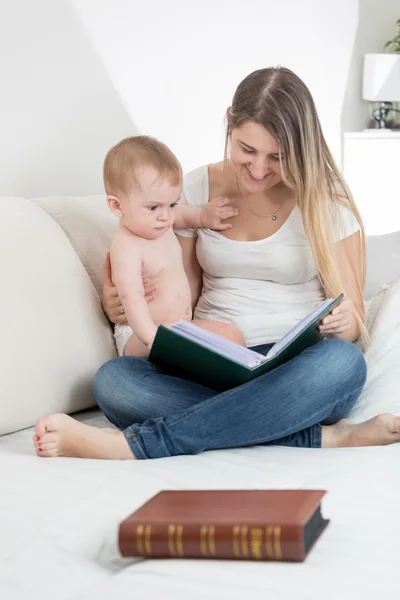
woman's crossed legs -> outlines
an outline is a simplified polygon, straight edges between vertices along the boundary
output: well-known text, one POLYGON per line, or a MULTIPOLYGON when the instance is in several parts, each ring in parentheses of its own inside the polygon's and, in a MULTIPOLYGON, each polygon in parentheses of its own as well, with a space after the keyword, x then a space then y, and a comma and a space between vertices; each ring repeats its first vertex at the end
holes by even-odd
POLYGON ((209 449, 268 444, 308 447, 330 447, 384 445, 400 441, 400 417, 386 414, 377 416, 364 423, 354 424, 345 419, 359 396, 365 383, 366 369, 364 357, 354 345, 339 339, 331 339, 315 345, 284 365, 244 385, 222 393, 218 393, 196 383, 165 374, 146 360, 134 357, 113 359, 104 365, 96 375, 93 388, 98 404, 110 421, 122 431, 89 427, 66 415, 54 415, 42 418, 37 422, 34 443, 38 456, 70 456, 111 459, 155 458, 183 454, 195 454, 209 449))

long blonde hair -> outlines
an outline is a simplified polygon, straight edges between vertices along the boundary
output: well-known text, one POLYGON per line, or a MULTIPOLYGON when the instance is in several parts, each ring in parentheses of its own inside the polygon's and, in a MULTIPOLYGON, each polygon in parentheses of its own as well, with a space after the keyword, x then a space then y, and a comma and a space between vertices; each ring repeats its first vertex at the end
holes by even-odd
MULTIPOLYGON (((327 297, 337 297, 344 289, 334 242, 342 226, 340 206, 344 206, 354 215, 360 226, 360 248, 352 248, 353 256, 360 256, 361 264, 355 265, 354 273, 361 295, 365 284, 366 268, 366 248, 364 228, 361 217, 350 191, 337 167, 324 138, 314 102, 310 92, 302 80, 289 69, 278 67, 258 70, 247 76, 239 85, 234 95, 231 108, 228 112, 224 160, 228 159, 229 142, 232 130, 248 121, 263 125, 277 141, 285 160, 281 164, 283 183, 294 192, 302 218, 305 231, 311 247, 319 279, 327 297)), ((355 316, 363 339, 366 344, 369 338, 363 320, 363 306, 355 306, 355 316)))

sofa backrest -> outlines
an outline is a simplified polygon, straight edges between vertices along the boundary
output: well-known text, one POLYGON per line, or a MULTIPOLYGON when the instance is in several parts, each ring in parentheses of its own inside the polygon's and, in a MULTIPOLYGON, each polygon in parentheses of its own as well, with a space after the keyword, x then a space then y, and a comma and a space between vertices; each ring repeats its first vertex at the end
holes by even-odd
POLYGON ((97 292, 101 298, 102 273, 102 266, 106 253, 110 247, 112 236, 118 224, 118 220, 108 209, 104 195, 82 197, 54 197, 38 198, 33 201, 55 219, 65 232, 88 274, 97 292))
POLYGON ((117 355, 111 329, 102 309, 99 298, 80 260, 57 222, 32 201, 21 198, 0 198, 0 277, 2 284, 0 299, 0 376, 2 388, 0 396, 0 435, 12 431, 33 425, 41 415, 56 412, 72 413, 96 405, 91 390, 93 376, 102 364, 117 355))

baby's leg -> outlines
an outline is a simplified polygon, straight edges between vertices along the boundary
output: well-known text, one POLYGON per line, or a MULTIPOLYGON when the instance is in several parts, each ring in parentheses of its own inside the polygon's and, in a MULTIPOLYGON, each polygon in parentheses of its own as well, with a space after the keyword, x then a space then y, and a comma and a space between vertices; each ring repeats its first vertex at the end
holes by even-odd
POLYGON ((238 328, 231 324, 209 320, 195 319, 194 318, 193 323, 201 328, 211 332, 217 334, 226 339, 246 347, 246 344, 242 334, 238 328))
POLYGON ((148 357, 149 351, 146 345, 138 339, 138 337, 133 333, 130 337, 125 347, 124 356, 148 357))
POLYGON ((137 337, 133 332, 130 326, 126 325, 115 325, 114 334, 117 350, 119 356, 136 356, 141 357, 148 356, 149 352, 147 348, 137 337))
MULTIPOLYGON (((226 339, 246 347, 246 344, 242 334, 238 328, 231 324, 209 320, 194 319, 193 323, 200 327, 213 333, 217 334, 226 339)), ((124 355, 127 356, 148 357, 149 351, 146 345, 140 341, 134 333, 131 334, 125 347, 124 355)), ((169 322, 163 326, 170 326, 169 322)))

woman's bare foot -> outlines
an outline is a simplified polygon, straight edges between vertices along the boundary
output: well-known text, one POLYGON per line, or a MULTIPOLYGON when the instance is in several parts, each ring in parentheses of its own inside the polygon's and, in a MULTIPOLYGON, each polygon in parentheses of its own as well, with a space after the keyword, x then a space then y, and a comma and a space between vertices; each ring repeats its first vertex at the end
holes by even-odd
POLYGON ((367 446, 376 446, 392 444, 400 441, 400 418, 390 414, 381 414, 365 422, 357 424, 348 419, 344 419, 333 425, 322 427, 322 448, 344 447, 367 446))
POLYGON ((33 438, 34 445, 38 456, 43 457, 73 457, 118 460, 135 458, 123 433, 113 429, 97 428, 83 424, 64 414, 56 414, 49 416, 41 417, 35 427, 36 434, 33 438))

